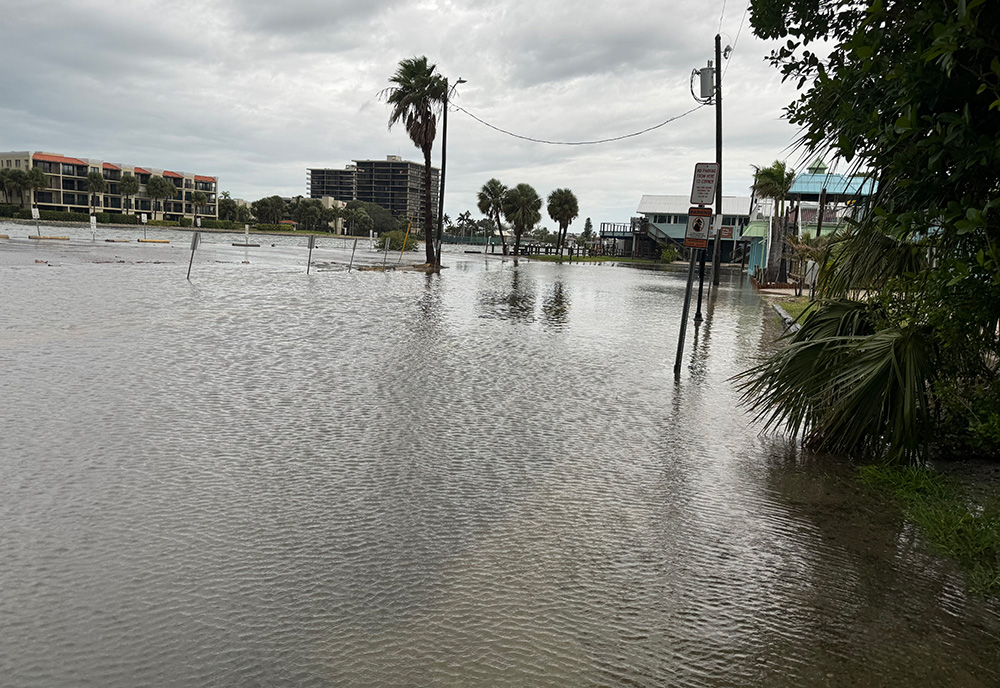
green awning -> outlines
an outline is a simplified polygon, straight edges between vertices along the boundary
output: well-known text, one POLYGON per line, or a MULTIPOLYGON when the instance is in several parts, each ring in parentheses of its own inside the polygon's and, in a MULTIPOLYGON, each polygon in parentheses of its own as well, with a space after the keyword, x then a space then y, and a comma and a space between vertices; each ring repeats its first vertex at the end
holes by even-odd
POLYGON ((756 220, 750 222, 743 230, 742 234, 743 238, 765 238, 768 236, 769 224, 768 220, 756 220))

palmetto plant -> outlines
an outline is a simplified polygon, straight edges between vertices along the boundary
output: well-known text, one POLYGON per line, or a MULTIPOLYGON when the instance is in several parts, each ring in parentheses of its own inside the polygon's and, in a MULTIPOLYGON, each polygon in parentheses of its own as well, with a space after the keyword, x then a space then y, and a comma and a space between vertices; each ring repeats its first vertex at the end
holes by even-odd
POLYGON ((389 80, 392 85, 383 91, 383 96, 391 108, 388 125, 390 129, 396 124, 402 122, 412 142, 422 151, 424 158, 424 229, 426 258, 429 265, 439 264, 439 257, 435 252, 432 230, 434 217, 431 191, 432 183, 431 153, 436 133, 436 111, 440 109, 446 97, 447 84, 445 80, 436 70, 436 65, 429 64, 426 56, 405 59, 400 62, 395 73, 389 80))
POLYGON ((874 305, 850 300, 830 300, 805 315, 801 329, 789 336, 787 346, 754 368, 738 375, 744 402, 764 425, 784 426, 794 436, 801 436, 808 446, 829 451, 880 456, 912 462, 925 452, 932 406, 929 393, 936 371, 936 357, 925 327, 917 324, 908 327, 888 326, 876 330, 876 322, 884 319, 874 305))

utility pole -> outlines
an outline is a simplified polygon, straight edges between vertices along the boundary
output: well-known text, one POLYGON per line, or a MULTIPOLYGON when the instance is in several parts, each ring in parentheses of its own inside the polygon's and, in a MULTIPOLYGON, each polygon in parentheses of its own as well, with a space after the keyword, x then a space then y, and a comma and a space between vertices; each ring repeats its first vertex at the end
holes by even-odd
MULTIPOLYGON (((447 78, 444 79, 445 88, 442 118, 442 148, 439 193, 438 222, 435 252, 435 268, 439 271, 441 267, 441 252, 443 237, 444 200, 446 167, 447 127, 448 105, 450 90, 447 78)), ((454 86, 467 82, 459 78, 454 86)))
POLYGON ((717 222, 713 258, 713 270, 712 285, 717 287, 720 283, 721 244, 721 229, 723 213, 722 158, 722 104, 721 35, 717 34, 715 38, 715 94, 716 116, 716 162, 718 167, 717 206, 716 210, 717 216, 717 222))

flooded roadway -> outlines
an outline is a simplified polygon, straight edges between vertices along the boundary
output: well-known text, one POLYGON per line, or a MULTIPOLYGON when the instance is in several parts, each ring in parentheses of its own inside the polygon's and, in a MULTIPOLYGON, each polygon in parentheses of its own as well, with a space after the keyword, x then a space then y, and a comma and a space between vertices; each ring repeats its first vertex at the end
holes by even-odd
MULTIPOLYGON (((346 271, 351 245, 321 238, 307 277, 305 241, 280 239, 259 249, 233 248, 231 236, 207 235, 186 281, 190 234, 159 230, 171 245, 106 244, 74 229, 71 241, 38 245, 23 225, 0 225, 0 286, 0 357, 4 381, 0 404, 0 680, 6 686, 798 686, 993 686, 1000 682, 999 606, 964 595, 961 576, 890 509, 854 487, 842 459, 805 453, 780 438, 760 437, 738 408, 730 376, 752 364, 778 333, 772 313, 733 273, 707 304, 708 321, 688 341, 682 378, 674 382, 673 361, 686 272, 510 261, 455 251, 442 275, 346 271)), ((359 245, 360 262, 379 265, 383 257, 359 245)))

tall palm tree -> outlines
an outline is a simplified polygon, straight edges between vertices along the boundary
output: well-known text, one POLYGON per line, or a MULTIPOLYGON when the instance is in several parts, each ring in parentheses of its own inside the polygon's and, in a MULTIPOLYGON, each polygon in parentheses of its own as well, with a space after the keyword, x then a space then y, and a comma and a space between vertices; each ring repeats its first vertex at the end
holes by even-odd
POLYGON ((785 216, 785 199, 795 179, 795 171, 786 166, 786 162, 777 160, 767 167, 760 167, 754 166, 754 181, 751 188, 755 195, 764 198, 771 198, 777 202, 779 221, 773 229, 768 254, 768 280, 773 281, 777 276, 780 262, 784 253, 785 236, 787 231, 787 224, 785 216))
POLYGON ((90 171, 87 177, 87 188, 91 202, 92 214, 96 213, 96 200, 97 194, 103 193, 106 189, 106 181, 100 171, 90 171))
POLYGON ((130 172, 125 171, 121 176, 119 183, 119 192, 125 199, 125 206, 123 212, 128 209, 130 199, 136 195, 140 188, 140 183, 138 178, 130 172))
POLYGON ((194 210, 194 218, 192 223, 194 227, 198 226, 197 220, 198 218, 198 209, 205 206, 208 202, 208 195, 201 191, 195 191, 192 196, 192 203, 194 210))
POLYGON ((387 103, 392 107, 388 122, 389 130, 395 124, 402 122, 412 142, 422 151, 424 158, 424 232, 426 257, 428 265, 437 265, 440 261, 435 252, 432 229, 434 225, 432 197, 432 177, 431 154, 436 132, 436 110, 442 105, 446 97, 447 82, 436 70, 436 65, 428 63, 426 56, 403 59, 399 64, 396 73, 388 80, 392 85, 382 92, 387 103))
POLYGON ((47 188, 48 184, 48 179, 40 167, 31 167, 26 174, 26 188, 32 191, 32 206, 37 205, 37 190, 47 188))
POLYGON ((541 218, 540 210, 542 206, 542 200, 533 187, 526 183, 522 183, 508 190, 503 199, 502 208, 504 216, 512 225, 515 237, 514 255, 518 256, 521 236, 527 230, 531 229, 541 218))
POLYGON ((560 228, 556 244, 556 251, 560 251, 564 244, 569 224, 578 216, 579 210, 577 199, 571 190, 560 188, 551 192, 548 198, 547 211, 550 218, 558 224, 560 228))
POLYGON ((503 255, 508 255, 508 247, 502 227, 501 218, 503 199, 509 189, 496 178, 492 178, 485 183, 477 195, 477 206, 480 212, 496 223, 497 230, 501 238, 503 255))

